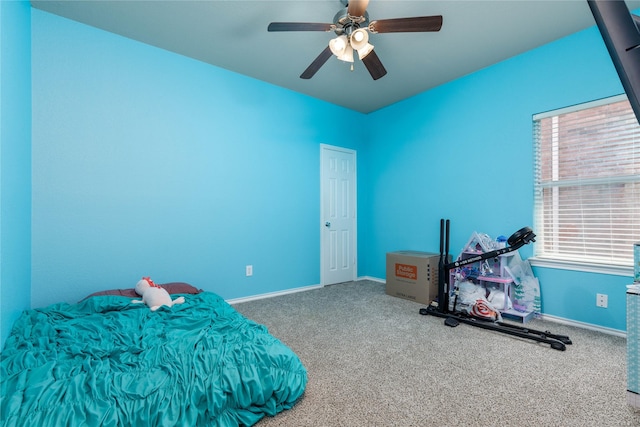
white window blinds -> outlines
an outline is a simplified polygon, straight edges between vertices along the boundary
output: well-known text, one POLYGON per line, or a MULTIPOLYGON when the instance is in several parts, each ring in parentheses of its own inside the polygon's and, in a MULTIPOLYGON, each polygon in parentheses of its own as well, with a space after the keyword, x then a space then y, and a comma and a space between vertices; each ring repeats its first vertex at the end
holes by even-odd
POLYGON ((621 96, 534 116, 535 182, 535 230, 537 235, 536 256, 549 259, 621 266, 631 266, 633 262, 633 243, 640 241, 640 126, 625 96, 621 96))

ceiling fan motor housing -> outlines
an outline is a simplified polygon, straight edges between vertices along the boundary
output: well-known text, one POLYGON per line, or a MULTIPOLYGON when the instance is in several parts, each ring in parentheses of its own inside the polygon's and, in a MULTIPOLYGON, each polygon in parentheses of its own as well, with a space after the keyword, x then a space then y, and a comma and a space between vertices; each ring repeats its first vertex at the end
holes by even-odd
POLYGON ((365 11, 364 15, 360 17, 353 17, 349 15, 346 8, 336 14, 333 21, 336 27, 334 31, 338 35, 346 34, 349 37, 352 33, 354 31, 360 28, 367 28, 369 24, 369 17, 368 12, 365 11))

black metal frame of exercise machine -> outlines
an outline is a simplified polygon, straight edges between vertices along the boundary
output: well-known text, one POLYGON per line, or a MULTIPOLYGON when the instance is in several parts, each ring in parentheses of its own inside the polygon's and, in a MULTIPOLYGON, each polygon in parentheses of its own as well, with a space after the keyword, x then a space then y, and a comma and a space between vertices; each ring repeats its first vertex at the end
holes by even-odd
POLYGON ((454 327, 461 323, 543 343, 549 344, 551 348, 562 351, 566 350, 566 345, 572 343, 568 336, 554 334, 548 331, 542 331, 499 321, 493 321, 477 318, 455 310, 455 303, 452 311, 449 310, 449 278, 451 270, 469 264, 497 257, 517 250, 526 244, 535 241, 535 233, 528 227, 522 228, 509 237, 507 242, 508 246, 462 260, 449 262, 449 246, 450 220, 441 219, 440 228, 440 249, 438 291, 438 300, 426 308, 420 308, 420 314, 437 316, 445 319, 445 325, 454 327))

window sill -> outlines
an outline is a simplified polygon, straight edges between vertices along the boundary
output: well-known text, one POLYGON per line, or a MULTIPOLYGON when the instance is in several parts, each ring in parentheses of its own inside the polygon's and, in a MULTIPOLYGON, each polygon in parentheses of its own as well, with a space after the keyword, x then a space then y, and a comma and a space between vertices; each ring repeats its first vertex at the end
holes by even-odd
POLYGON ((588 263, 584 262, 568 261, 538 257, 532 257, 527 259, 533 267, 539 267, 559 269, 595 273, 622 276, 633 277, 633 266, 627 266, 611 265, 588 263))

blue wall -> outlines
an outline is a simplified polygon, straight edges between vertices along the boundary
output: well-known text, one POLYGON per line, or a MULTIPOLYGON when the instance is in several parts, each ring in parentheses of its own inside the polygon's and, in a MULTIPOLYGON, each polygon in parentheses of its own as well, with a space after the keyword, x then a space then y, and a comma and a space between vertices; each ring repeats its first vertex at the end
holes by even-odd
MULTIPOLYGON (((132 287, 142 275, 150 275, 156 282, 185 281, 228 299, 318 284, 320 252, 320 143, 331 143, 346 121, 359 128, 366 116, 212 66, 34 9, 33 18, 33 275, 31 304, 36 307, 62 300, 72 302, 100 289, 132 287), (245 278, 246 264, 253 264, 254 276, 245 278)), ((360 149, 357 140, 349 148, 360 149)))
MULTIPOLYGON (((368 132, 359 139, 335 143, 358 151, 359 275, 385 278, 385 252, 401 249, 438 250, 439 218, 452 218, 452 253, 457 253, 473 231, 507 235, 524 225, 533 225, 532 186, 532 114, 623 92, 596 27, 518 56, 366 116, 34 9, 32 14, 32 186, 23 174, 28 167, 23 160, 21 194, 33 193, 32 224, 21 236, 31 236, 31 302, 7 305, 3 275, 3 320, 9 306, 14 313, 28 305, 35 307, 61 301, 73 302, 98 289, 131 287, 141 275, 151 275, 157 282, 186 281, 229 299, 319 284, 319 143, 332 143, 346 121, 368 132), (254 264, 254 277, 244 277, 244 265, 254 264)), ((543 289, 543 312, 553 315, 624 331, 624 286, 629 278, 537 268, 543 289), (609 294, 609 310, 595 308, 596 292, 609 294)), ((3 178, 2 189, 3 207, 8 190, 3 178)), ((28 72, 27 57, 19 63, 28 72)), ((28 299, 28 285, 20 295, 28 299)), ((16 263, 24 270, 28 260, 16 263)), ((14 48, 29 50, 19 42, 14 48)), ((530 246, 521 251, 530 257, 530 246)))
MULTIPOLYGON (((456 257, 474 230, 495 236, 508 235, 525 226, 533 226, 533 173, 532 118, 533 114, 622 93, 623 89, 596 26, 492 66, 370 115, 371 143, 366 150, 368 167, 375 172, 366 188, 368 205, 359 207, 371 215, 365 224, 368 242, 360 248, 360 265, 370 276, 385 277, 385 252, 403 249, 434 251, 439 251, 439 218, 451 218, 451 253, 456 257)), ((596 274, 588 274, 551 269, 535 268, 541 280, 543 311, 548 314, 625 331, 625 286, 631 278, 596 274), (609 308, 605 310, 595 306, 596 293, 609 294, 609 308)), ((533 255, 531 246, 520 250, 524 258, 533 255)))
POLYGON ((1 346, 8 335, 14 322, 22 311, 30 307, 31 243, 30 213, 31 209, 31 93, 30 52, 31 40, 30 3, 25 1, 0 1, 0 194, 0 304, 1 346))

